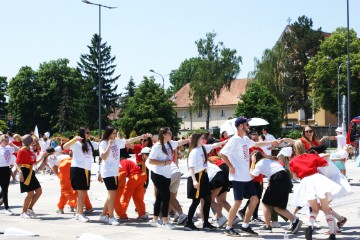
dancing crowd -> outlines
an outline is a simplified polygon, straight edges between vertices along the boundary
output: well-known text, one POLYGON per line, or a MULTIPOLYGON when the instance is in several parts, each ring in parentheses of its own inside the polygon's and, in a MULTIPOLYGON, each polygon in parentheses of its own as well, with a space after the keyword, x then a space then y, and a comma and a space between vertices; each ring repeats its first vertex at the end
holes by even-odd
POLYGON ((26 193, 20 217, 26 219, 35 218, 34 206, 42 194, 42 189, 36 175, 42 173, 52 173, 58 176, 60 184, 60 197, 57 207, 57 214, 64 214, 64 209, 67 204, 79 222, 89 222, 87 214, 94 210, 87 194, 91 183, 90 179, 95 150, 99 150, 99 160, 98 181, 103 182, 107 192, 107 197, 98 221, 115 226, 128 220, 127 209, 132 198, 140 221, 149 220, 149 226, 171 229, 176 228, 175 224, 184 225, 184 231, 212 231, 222 227, 227 236, 259 235, 250 227, 250 223, 262 225, 258 231, 271 233, 273 227, 279 227, 278 216, 289 222, 288 231, 295 235, 301 228, 302 222, 295 214, 302 208, 309 209, 309 225, 305 229, 305 239, 311 239, 316 225, 316 219, 321 210, 324 213, 329 230, 329 239, 336 239, 347 219, 338 213, 330 206, 333 200, 349 195, 352 191, 345 174, 345 162, 353 150, 352 146, 345 144, 340 129, 336 129, 337 136, 319 139, 314 129, 310 126, 304 126, 301 138, 296 140, 287 138, 277 140, 264 128, 261 136, 254 130, 250 131, 249 123, 250 119, 240 117, 235 120, 236 133, 230 137, 225 130, 218 141, 204 133, 195 132, 187 139, 174 140, 171 129, 167 127, 160 128, 158 135, 145 134, 131 139, 124 139, 115 127, 107 126, 101 139, 91 138, 89 129, 84 127, 79 128, 78 135, 69 139, 53 138, 47 132, 40 138, 32 134, 21 135, 9 133, 0 135, 0 173, 1 193, 5 215, 15 215, 9 207, 8 190, 10 181, 16 182, 18 176, 21 193, 26 193), (186 144, 189 149, 187 163, 188 174, 187 185, 187 198, 192 200, 186 215, 177 198, 182 173, 177 162, 186 144), (146 211, 144 199, 149 183, 149 178, 153 182, 155 199, 152 220, 146 211), (322 142, 328 138, 338 140, 338 150, 329 154, 322 142), (288 211, 289 195, 293 190, 293 183, 299 181, 299 186, 294 192, 292 204, 296 210, 288 211), (275 156, 271 156, 271 149, 282 143, 286 146, 275 156), (198 208, 200 209, 201 227, 193 222, 198 208), (230 205, 226 194, 232 190, 234 201, 230 205), (264 220, 257 215, 261 201, 264 220), (136 155, 136 161, 130 160, 130 151, 136 155), (242 210, 240 207, 244 198, 248 200, 242 210), (269 180, 267 186, 264 190, 264 176, 269 180), (233 226, 241 221, 240 230, 233 226), (214 215, 211 222, 210 211, 214 215), (223 208, 227 212, 223 216, 223 208))

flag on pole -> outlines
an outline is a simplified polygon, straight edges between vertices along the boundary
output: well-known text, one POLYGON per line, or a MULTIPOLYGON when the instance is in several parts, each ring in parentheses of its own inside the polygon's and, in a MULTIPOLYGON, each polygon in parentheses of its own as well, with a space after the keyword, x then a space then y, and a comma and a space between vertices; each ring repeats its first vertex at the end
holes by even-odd
POLYGON ((34 134, 37 138, 39 138, 39 134, 37 124, 35 127, 34 134))

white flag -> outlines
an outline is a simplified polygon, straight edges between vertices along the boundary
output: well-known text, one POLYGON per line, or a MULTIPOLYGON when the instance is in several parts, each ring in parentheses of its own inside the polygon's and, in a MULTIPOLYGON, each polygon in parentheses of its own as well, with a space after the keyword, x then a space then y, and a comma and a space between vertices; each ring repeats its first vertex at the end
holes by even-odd
POLYGON ((34 135, 38 137, 36 138, 39 138, 39 134, 37 125, 35 126, 34 135))

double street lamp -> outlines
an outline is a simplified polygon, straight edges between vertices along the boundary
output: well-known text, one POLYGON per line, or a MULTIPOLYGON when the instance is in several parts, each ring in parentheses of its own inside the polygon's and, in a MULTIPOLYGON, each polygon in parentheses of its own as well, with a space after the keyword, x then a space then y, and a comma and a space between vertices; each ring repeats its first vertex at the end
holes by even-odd
POLYGON ((99 104, 99 138, 101 138, 102 134, 102 123, 101 119, 102 117, 101 110, 102 102, 101 104, 102 99, 102 95, 101 90, 102 92, 101 73, 101 65, 100 67, 101 61, 101 52, 100 48, 101 42, 101 8, 103 7, 109 9, 114 9, 118 7, 114 7, 106 6, 101 4, 93 3, 89 1, 85 0, 82 0, 82 2, 86 3, 86 4, 98 6, 99 10, 99 32, 98 49, 98 82, 99 88, 98 86, 99 104))
POLYGON ((164 77, 168 75, 170 74, 168 74, 164 76, 161 74, 157 72, 152 69, 149 70, 149 71, 160 76, 161 76, 163 84, 162 87, 163 85, 163 89, 165 89, 164 86, 164 79, 165 81, 164 77))

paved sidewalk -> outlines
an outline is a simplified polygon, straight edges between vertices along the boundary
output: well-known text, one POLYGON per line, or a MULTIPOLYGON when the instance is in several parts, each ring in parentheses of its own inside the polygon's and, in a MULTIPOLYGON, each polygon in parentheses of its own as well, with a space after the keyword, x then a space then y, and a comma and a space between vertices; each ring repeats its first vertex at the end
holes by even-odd
MULTIPOLYGON (((69 209, 65 209, 65 214, 61 215, 56 213, 59 194, 59 183, 57 177, 53 175, 46 175, 38 174, 37 176, 43 188, 43 194, 35 206, 34 211, 38 214, 38 219, 23 219, 19 217, 23 200, 25 195, 20 194, 20 189, 19 184, 11 184, 9 190, 9 197, 10 207, 17 216, 6 216, 3 212, 3 205, 0 209, 0 232, 4 232, 6 228, 15 227, 24 230, 33 232, 40 236, 34 237, 12 237, 0 235, 0 239, 75 239, 85 233, 90 233, 98 235, 110 240, 121 239, 171 240, 210 239, 230 239, 230 237, 223 235, 223 229, 213 232, 192 232, 184 231, 183 226, 177 226, 176 230, 167 230, 160 228, 155 228, 150 226, 147 221, 140 222, 136 220, 137 215, 132 202, 129 207, 128 212, 130 219, 127 223, 116 226, 105 225, 98 222, 98 217, 102 209, 104 201, 107 195, 105 185, 98 182, 95 176, 97 165, 93 164, 93 169, 91 188, 89 195, 95 211, 88 215, 91 221, 90 223, 81 223, 75 220, 73 214, 69 212, 69 209)), ((360 239, 360 217, 358 216, 357 209, 360 205, 360 168, 355 167, 355 161, 351 160, 347 162, 348 175, 351 180, 351 184, 355 193, 336 202, 332 206, 341 214, 347 217, 348 220, 341 235, 337 235, 337 239, 360 239)), ((186 213, 191 202, 186 196, 186 160, 180 160, 180 167, 185 174, 182 179, 179 191, 178 198, 186 213)), ((259 237, 246 237, 246 239, 283 239, 287 223, 281 222, 283 228, 277 228, 273 229, 274 233, 259 233, 259 237)), ((316 231, 315 239, 328 239, 324 232, 328 230, 323 213, 320 213, 318 217, 318 223, 322 228, 316 231)), ((153 186, 150 180, 150 184, 145 196, 147 211, 153 213, 152 205, 154 201, 153 190, 153 186)), ((289 234, 289 239, 304 239, 304 226, 302 230, 296 235, 289 234)), ((306 210, 300 212, 298 216, 304 221, 304 225, 306 225, 308 217, 306 210)), ((255 232, 260 226, 256 224, 251 224, 255 232)), ((229 202, 232 203, 232 191, 229 195, 229 202)), ((262 216, 262 211, 260 210, 258 215, 262 216)), ((292 205, 288 209, 293 210, 292 205)), ((298 187, 297 183, 294 188, 298 187)), ((235 228, 239 228, 238 224, 235 228)))

